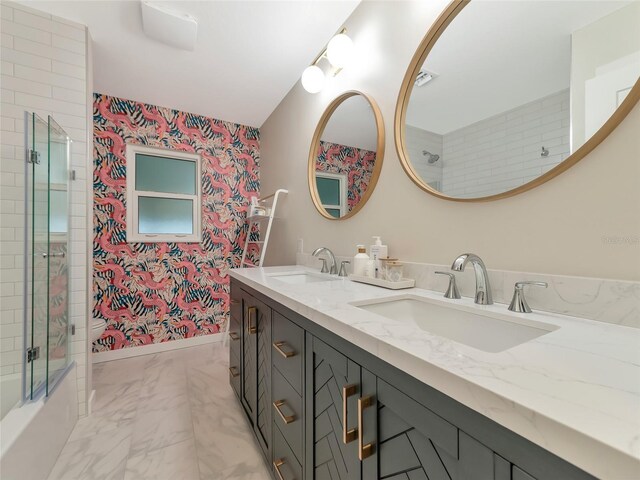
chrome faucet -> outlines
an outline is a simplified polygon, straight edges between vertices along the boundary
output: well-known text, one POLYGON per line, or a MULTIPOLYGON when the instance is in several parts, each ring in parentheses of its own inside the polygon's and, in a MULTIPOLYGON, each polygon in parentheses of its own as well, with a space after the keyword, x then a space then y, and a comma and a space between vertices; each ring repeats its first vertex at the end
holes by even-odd
POLYGON ((493 303, 490 282, 486 268, 481 258, 474 254, 470 253, 466 253, 457 257, 454 261, 451 267, 452 270, 460 272, 464 271, 466 264, 471 262, 474 268, 476 282, 475 303, 483 305, 489 305, 493 303))
MULTIPOLYGON (((336 261, 335 257, 333 253, 329 248, 325 247, 320 247, 315 250, 312 254, 314 257, 318 257, 322 252, 327 253, 331 261, 331 265, 329 271, 330 274, 338 274, 337 268, 336 261)), ((326 273, 324 267, 322 273, 326 273)))

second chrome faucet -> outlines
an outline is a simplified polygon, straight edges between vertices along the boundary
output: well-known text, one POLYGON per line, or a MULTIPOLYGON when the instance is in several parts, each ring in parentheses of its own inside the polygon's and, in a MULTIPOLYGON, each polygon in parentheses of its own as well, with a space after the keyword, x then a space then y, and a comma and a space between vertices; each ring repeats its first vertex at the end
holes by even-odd
POLYGON ((475 304, 485 305, 489 305, 493 303, 491 288, 489 278, 485 264, 480 257, 472 253, 466 253, 457 257, 454 261, 451 267, 451 270, 460 272, 464 271, 467 264, 471 263, 474 269, 476 283, 475 300, 475 304))

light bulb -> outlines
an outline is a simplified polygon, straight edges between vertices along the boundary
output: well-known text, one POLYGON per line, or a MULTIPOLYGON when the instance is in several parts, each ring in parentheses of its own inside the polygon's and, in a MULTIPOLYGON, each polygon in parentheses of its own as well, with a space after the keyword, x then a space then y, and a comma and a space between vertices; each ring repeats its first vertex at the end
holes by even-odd
POLYGON ((334 67, 341 68, 345 67, 350 61, 353 55, 353 41, 345 34, 337 34, 329 42, 326 49, 327 58, 334 67))
POLYGON ((323 71, 319 67, 315 65, 311 65, 304 70, 302 74, 301 81, 302 85, 307 92, 312 93, 316 93, 322 90, 325 80, 325 76, 323 71))

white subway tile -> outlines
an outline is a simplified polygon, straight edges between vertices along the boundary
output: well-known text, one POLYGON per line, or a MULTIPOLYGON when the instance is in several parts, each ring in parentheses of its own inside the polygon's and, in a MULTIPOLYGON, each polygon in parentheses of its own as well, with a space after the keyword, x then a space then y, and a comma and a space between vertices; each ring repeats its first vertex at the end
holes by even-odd
POLYGON ((3 88, 5 88, 20 92, 47 97, 52 97, 52 87, 44 83, 37 82, 11 76, 2 75, 1 79, 3 88))
POLYGON ((14 64, 3 59, 3 60, 0 61, 0 73, 4 75, 8 75, 10 76, 14 74, 14 64))
POLYGON ((59 48, 53 46, 49 46, 26 39, 16 37, 14 41, 14 49, 18 51, 47 58, 53 60, 79 67, 85 68, 85 56, 81 55, 59 48))
MULTIPOLYGON (((52 39, 52 45, 55 47, 75 53, 80 55, 85 56, 85 50, 86 48, 84 40, 84 32, 82 32, 83 36, 82 40, 78 41, 67 37, 56 34, 53 34, 52 39)), ((64 26, 68 28, 72 28, 73 27, 64 26)))
POLYGON ((15 104, 34 109, 39 109, 54 113, 65 113, 71 115, 75 115, 82 116, 85 109, 83 105, 71 104, 67 102, 32 95, 16 92, 15 97, 15 104))
POLYGON ((0 46, 8 48, 13 48, 13 36, 10 35, 4 31, 0 34, 0 46))
POLYGON ((26 39, 46 45, 51 45, 51 33, 36 28, 32 28, 29 26, 16 23, 11 21, 7 21, 3 19, 1 25, 2 31, 15 37, 26 39))
POLYGON ((0 53, 3 60, 18 65, 22 65, 46 71, 52 71, 52 60, 41 56, 31 54, 24 52, 2 47, 0 53))
POLYGON ((67 89, 59 87, 53 87, 53 98, 69 102, 74 103, 80 104, 84 106, 86 105, 86 95, 82 92, 67 89))
POLYGON ((13 20, 13 8, 10 7, 4 3, 0 4, 0 19, 5 20, 13 20))
POLYGON ((5 88, 1 88, 3 89, 0 89, 0 98, 3 104, 14 104, 15 102, 14 92, 13 90, 9 90, 5 88))
POLYGON ((58 61, 54 60, 52 62, 52 72, 71 77, 78 79, 85 80, 86 76, 86 72, 84 67, 80 66, 76 66, 58 61))
POLYGON ((58 18, 54 18, 54 21, 52 27, 52 33, 83 43, 83 45, 86 44, 86 34, 85 27, 80 26, 77 24, 72 25, 72 24, 65 22, 61 22, 58 18))
POLYGON ((82 79, 78 79, 55 73, 48 72, 20 65, 16 65, 15 70, 15 75, 16 77, 43 83, 53 86, 57 86, 85 93, 86 89, 86 82, 82 79))

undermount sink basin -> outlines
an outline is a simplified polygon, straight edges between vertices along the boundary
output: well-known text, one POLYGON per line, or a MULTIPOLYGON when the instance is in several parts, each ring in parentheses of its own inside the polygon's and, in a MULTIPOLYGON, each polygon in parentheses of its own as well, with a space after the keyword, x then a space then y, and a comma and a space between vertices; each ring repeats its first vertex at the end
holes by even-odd
POLYGON ((407 295, 387 299, 355 302, 351 305, 393 320, 411 322, 426 332, 443 337, 486 352, 497 353, 527 342, 560 328, 554 325, 492 312, 476 311, 471 307, 447 304, 416 296, 407 295))
POLYGON ((301 284, 332 281, 339 280, 339 278, 334 276, 333 277, 326 274, 317 274, 305 272, 295 271, 291 272, 269 274, 268 277, 273 278, 279 281, 290 284, 301 284))

